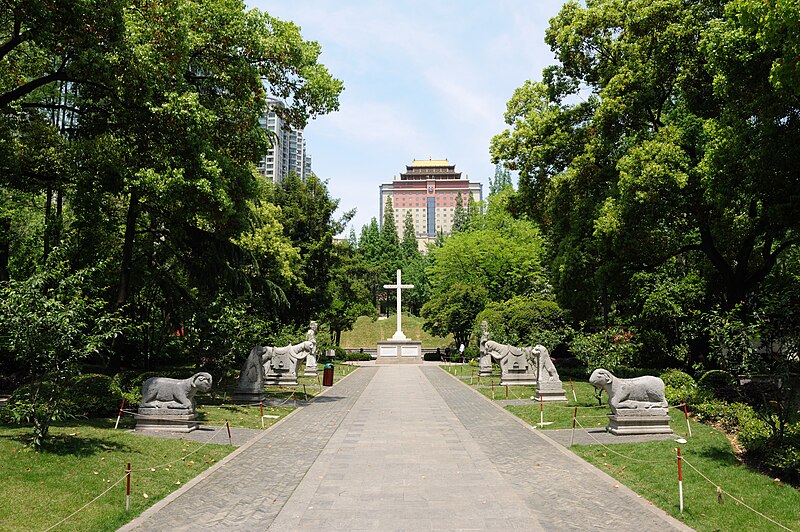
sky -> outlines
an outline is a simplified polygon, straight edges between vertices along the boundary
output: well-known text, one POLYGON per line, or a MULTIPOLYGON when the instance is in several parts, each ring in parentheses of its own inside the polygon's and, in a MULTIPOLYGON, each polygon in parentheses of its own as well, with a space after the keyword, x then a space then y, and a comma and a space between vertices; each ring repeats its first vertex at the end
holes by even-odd
POLYGON ((338 215, 355 208, 357 213, 343 235, 353 226, 357 235, 372 217, 379 217, 379 184, 392 182, 414 159, 448 159, 465 178, 483 183, 485 196, 495 169, 489 157, 490 138, 507 128, 503 117, 508 99, 527 79, 540 80, 542 68, 554 63, 553 54, 543 39, 550 19, 558 13, 563 2, 557 0, 248 0, 248 5, 298 25, 305 40, 317 41, 322 47, 321 61, 333 76, 343 81, 345 89, 340 98, 340 111, 311 120, 304 133, 314 173, 327 182, 331 196, 340 200, 338 215))

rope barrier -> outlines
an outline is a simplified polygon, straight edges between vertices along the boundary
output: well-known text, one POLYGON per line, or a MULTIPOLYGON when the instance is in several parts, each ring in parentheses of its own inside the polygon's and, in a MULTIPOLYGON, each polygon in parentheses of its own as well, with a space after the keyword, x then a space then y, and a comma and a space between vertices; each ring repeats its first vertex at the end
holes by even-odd
POLYGON ((743 501, 722 488, 721 486, 715 483, 690 463, 683 457, 683 462, 704 479, 715 487, 716 491, 726 495, 739 504, 782 529, 790 532, 792 530, 748 505, 743 501))
POLYGON ((45 528, 45 532, 49 532, 51 530, 55 528, 74 516, 95 502, 127 478, 127 475, 123 475, 122 477, 93 499, 74 512, 53 525, 46 529, 45 528))
POLYGON ((576 423, 583 429, 587 431, 586 434, 597 444, 601 446, 611 453, 619 456, 628 460, 636 462, 653 464, 664 463, 671 463, 673 459, 667 460, 644 460, 628 456, 618 452, 614 450, 605 444, 601 442, 590 433, 586 427, 584 427, 576 418, 576 423))

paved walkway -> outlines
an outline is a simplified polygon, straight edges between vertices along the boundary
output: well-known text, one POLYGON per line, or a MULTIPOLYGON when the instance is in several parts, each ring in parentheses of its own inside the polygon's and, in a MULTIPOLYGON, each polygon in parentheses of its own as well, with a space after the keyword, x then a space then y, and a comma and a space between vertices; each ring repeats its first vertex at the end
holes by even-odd
POLYGON ((623 487, 613 488, 615 481, 456 380, 434 365, 363 367, 310 404, 279 423, 128 525, 125 530, 533 530, 583 530, 590 528, 621 530, 686 529, 682 525, 623 487))

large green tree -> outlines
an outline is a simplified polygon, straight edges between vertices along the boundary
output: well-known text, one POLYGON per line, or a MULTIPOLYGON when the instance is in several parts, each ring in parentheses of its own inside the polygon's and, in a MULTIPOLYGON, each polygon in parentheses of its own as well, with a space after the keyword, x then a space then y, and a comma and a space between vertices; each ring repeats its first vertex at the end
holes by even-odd
POLYGON ((529 214, 541 222, 553 244, 553 273, 561 302, 583 319, 620 309, 629 293, 628 281, 636 272, 652 270, 674 260, 707 279, 708 305, 718 304, 727 310, 748 301, 785 252, 798 242, 800 182, 796 161, 800 153, 800 116, 796 74, 786 67, 800 39, 787 5, 748 0, 687 2, 680 0, 596 0, 582 5, 570 1, 552 21, 545 37, 560 63, 545 70, 541 81, 525 83, 510 100, 505 118, 510 128, 492 139, 493 158, 520 172, 520 191, 529 214))

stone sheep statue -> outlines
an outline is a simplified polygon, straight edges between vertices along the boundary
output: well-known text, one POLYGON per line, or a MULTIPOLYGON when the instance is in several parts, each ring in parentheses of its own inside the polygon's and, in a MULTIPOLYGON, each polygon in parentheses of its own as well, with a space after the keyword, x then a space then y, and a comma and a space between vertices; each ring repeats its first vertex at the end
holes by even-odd
POLYGON ((183 410, 189 413, 194 413, 195 409, 194 395, 198 392, 208 392, 212 386, 212 376, 205 372, 200 372, 187 379, 177 379, 162 377, 153 377, 148 379, 143 383, 142 392, 142 400, 139 408, 149 408, 183 410))
POLYGON ((626 379, 616 377, 609 371, 601 368, 595 370, 590 376, 589 381, 594 387, 605 391, 609 399, 609 405, 614 415, 621 413, 630 413, 634 410, 641 414, 654 414, 664 415, 668 406, 665 396, 665 384, 660 378, 653 376, 644 376, 636 378, 626 379))

